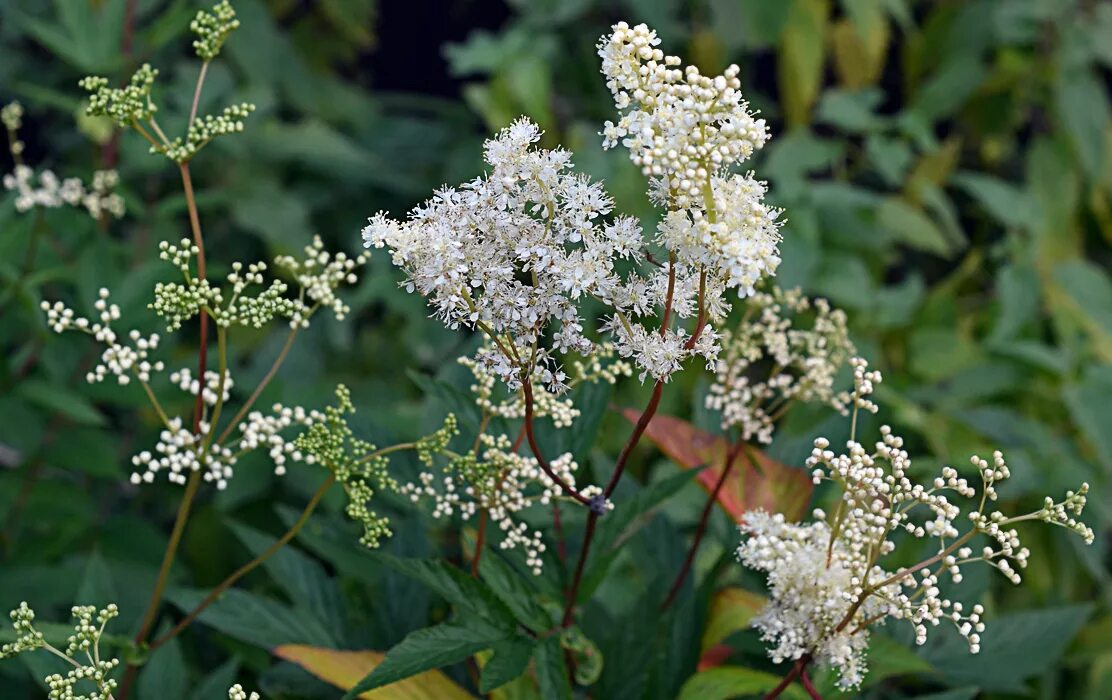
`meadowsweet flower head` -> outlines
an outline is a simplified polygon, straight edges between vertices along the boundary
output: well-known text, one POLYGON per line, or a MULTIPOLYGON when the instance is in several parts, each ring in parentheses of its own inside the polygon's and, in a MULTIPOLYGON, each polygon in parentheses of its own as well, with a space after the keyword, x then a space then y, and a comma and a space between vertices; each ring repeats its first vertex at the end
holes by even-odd
MULTIPOLYGON (((604 221, 614 204, 601 185, 573 172, 568 151, 534 148, 541 132, 534 123, 522 118, 485 143, 486 160, 492 171, 458 188, 443 188, 430 200, 412 211, 407 222, 397 222, 377 213, 362 233, 366 246, 391 247, 393 262, 407 272, 407 288, 427 297, 437 316, 451 328, 481 326, 495 336, 528 346, 548 324, 559 326, 554 337, 557 350, 589 353, 593 346, 584 334, 577 302, 589 296, 611 303, 621 283, 615 269, 615 260, 638 257, 641 231, 633 220, 621 217, 610 223, 604 221)), ((514 371, 507 369, 502 378, 509 380, 514 371)))
MULTIPOLYGON (((368 505, 377 491, 385 489, 400 491, 397 482, 389 475, 387 454, 395 450, 388 448, 380 451, 373 444, 355 437, 345 417, 355 410, 348 388, 340 384, 336 391, 336 403, 324 410, 322 419, 314 421, 293 443, 295 448, 331 471, 348 495, 347 515, 363 526, 362 545, 373 548, 378 547, 381 539, 390 536, 389 519, 370 509, 368 505)), ((454 415, 448 414, 442 428, 410 445, 424 464, 431 465, 435 457, 446 450, 451 439, 458 434, 457 422, 454 415)))
POLYGON ((9 614, 17 640, 0 646, 0 659, 39 649, 45 649, 55 656, 66 659, 71 665, 66 674, 50 674, 43 679, 49 700, 111 700, 118 683, 110 675, 119 664, 119 659, 103 658, 99 647, 106 625, 118 615, 117 605, 111 604, 102 609, 91 606, 76 606, 71 609, 74 620, 73 634, 68 637, 65 649, 56 648, 48 642, 43 634, 34 627, 35 612, 24 602, 9 614))
POLYGON ((213 60, 219 53, 227 38, 240 24, 233 7, 227 0, 223 0, 212 7, 211 12, 199 11, 190 25, 190 29, 198 37, 193 41, 193 46, 198 57, 207 62, 213 60))
POLYGON ((130 127, 139 122, 145 122, 155 114, 158 109, 151 98, 151 91, 159 71, 144 63, 132 76, 128 85, 122 88, 112 88, 107 78, 96 76, 89 76, 79 81, 79 85, 91 94, 85 112, 90 116, 105 116, 110 118, 122 127, 130 127))
MULTIPOLYGON (((870 449, 851 439, 842 453, 834 452, 825 438, 817 438, 807 464, 817 482, 831 480, 842 490, 834 515, 816 509, 812 523, 788 523, 783 516, 756 511, 745 514, 741 529, 746 537, 737 552, 742 564, 767 574, 769 604, 753 623, 771 645, 768 653, 776 662, 809 656, 838 670, 842 689, 858 688, 866 673, 869 628, 890 618, 911 623, 917 644, 926 643, 928 627, 948 622, 967 640, 971 653, 978 653, 984 625, 982 605, 967 606, 942 594, 939 584, 944 576, 960 584, 964 565, 985 562, 1017 585, 1030 555, 1013 524, 1037 519, 1072 530, 1091 543, 1094 533, 1077 519, 1085 504, 1086 484, 1057 503, 1048 497, 1040 511, 1012 517, 985 508, 996 499, 996 485, 1011 475, 1002 453, 995 452, 991 461, 972 457, 980 482, 980 503, 963 514, 962 500, 977 499, 978 490, 954 468, 947 467, 927 485, 914 482, 909 475, 911 461, 900 437, 883 425, 880 440, 870 449), (938 539, 936 554, 911 567, 888 570, 882 560, 896 549, 896 532, 915 539, 938 539), (989 542, 978 550, 971 544, 978 536, 989 542)), ((868 396, 881 378, 860 359, 853 361, 858 384, 854 394, 857 409, 876 410, 868 396)))
POLYGON ((681 58, 663 54, 658 47, 660 40, 655 32, 643 24, 632 27, 621 21, 598 43, 598 52, 616 108, 623 113, 617 123, 606 122, 604 146, 610 148, 620 143, 629 149, 631 159, 645 175, 658 181, 661 195, 678 208, 685 209, 699 204, 700 192, 714 172, 745 160, 768 139, 766 121, 754 117, 741 95, 738 66, 732 65, 720 76, 703 76, 694 65, 681 69, 681 58))
POLYGON ((828 404, 845 414, 850 398, 846 392, 834 392, 835 375, 855 350, 848 336, 845 313, 832 308, 825 299, 807 299, 798 289, 786 290, 773 286, 769 291, 756 293, 746 300, 746 314, 735 331, 724 333, 722 344, 724 351, 717 364, 715 377, 706 400, 707 408, 721 412, 723 430, 738 426, 741 440, 770 443, 776 418, 795 402, 815 402, 828 404))

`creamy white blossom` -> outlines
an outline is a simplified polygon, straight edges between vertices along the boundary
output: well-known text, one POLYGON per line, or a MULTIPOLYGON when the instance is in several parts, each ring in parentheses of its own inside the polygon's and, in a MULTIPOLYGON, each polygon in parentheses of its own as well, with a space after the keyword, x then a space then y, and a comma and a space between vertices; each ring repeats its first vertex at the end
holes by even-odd
POLYGON ((706 399, 706 407, 721 413, 723 429, 738 427, 741 440, 770 444, 776 419, 795 402, 812 402, 828 404, 844 414, 852 399, 848 392, 834 392, 835 375, 855 350, 849 339, 844 312, 832 308, 825 299, 807 299, 799 289, 783 290, 774 286, 747 299, 745 315, 735 330, 723 334, 723 352, 717 363, 715 377, 706 399))
MULTIPOLYGON (((930 484, 915 483, 909 476, 911 461, 901 439, 885 425, 871 450, 851 438, 842 454, 834 452, 825 438, 816 439, 807 464, 816 481, 833 481, 842 491, 832 518, 818 508, 811 523, 788 523, 782 515, 756 511, 745 514, 741 528, 746 537, 737 551, 742 564, 767 574, 769 604, 753 622, 770 645, 769 653, 774 661, 795 660, 808 656, 837 670, 842 689, 858 688, 866 673, 869 628, 890 618, 911 623, 917 644, 925 644, 929 627, 949 622, 967 641, 972 654, 980 650, 983 608, 979 603, 969 608, 943 594, 938 584, 944 576, 960 584, 963 566, 975 562, 989 563, 1017 585, 1030 553, 1021 543, 1014 524, 1036 519, 1074 531, 1091 544, 1094 533, 1077 519, 1086 503, 1087 483, 1058 503, 1049 498, 1039 511, 1012 517, 985 508, 996 499, 996 484, 1011 475, 1000 451, 990 460, 971 458, 980 480, 980 504, 963 512, 959 499, 976 499, 978 490, 954 468, 946 467, 930 484), (913 567, 894 569, 885 568, 883 558, 895 551, 897 532, 918 539, 938 539, 937 552, 913 567), (978 551, 970 544, 977 536, 989 542, 978 551)), ((855 360, 855 409, 876 407, 867 397, 881 378, 860 359, 855 360)))

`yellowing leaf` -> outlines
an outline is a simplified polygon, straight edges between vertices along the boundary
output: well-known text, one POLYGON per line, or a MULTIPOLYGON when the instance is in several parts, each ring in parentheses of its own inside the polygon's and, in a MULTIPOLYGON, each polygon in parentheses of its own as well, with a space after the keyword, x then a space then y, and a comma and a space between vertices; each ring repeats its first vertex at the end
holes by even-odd
POLYGON ((717 592, 711 602, 705 630, 701 642, 701 648, 704 653, 734 633, 748 628, 751 619, 763 608, 768 600, 763 596, 735 586, 723 589, 717 592))
MULTIPOLYGON (((318 678, 345 690, 352 688, 375 669, 383 660, 385 653, 372 651, 345 651, 302 645, 291 644, 275 647, 272 652, 278 657, 296 664, 318 678)), ((470 700, 474 697, 438 670, 430 670, 402 680, 385 687, 363 693, 359 697, 369 700, 470 700)))
POLYGON ((885 65, 885 56, 889 39, 889 26, 884 14, 879 14, 871 21, 866 32, 863 36, 860 28, 846 18, 832 24, 831 37, 835 71, 838 76, 840 84, 850 89, 859 89, 876 84, 885 65))
POLYGON ((822 80, 825 54, 825 32, 830 9, 830 0, 794 0, 781 38, 779 70, 779 82, 785 114, 790 127, 809 123, 811 109, 817 97, 822 80))

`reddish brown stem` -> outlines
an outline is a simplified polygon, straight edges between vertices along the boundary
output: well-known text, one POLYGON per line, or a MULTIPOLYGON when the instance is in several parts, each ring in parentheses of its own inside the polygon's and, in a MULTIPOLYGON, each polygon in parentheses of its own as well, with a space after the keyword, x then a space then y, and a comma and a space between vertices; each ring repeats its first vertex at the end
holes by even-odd
POLYGON ((817 691, 805 669, 800 671, 800 680, 805 689, 813 700, 822 700, 821 694, 817 691))
MULTIPOLYGON (((195 471, 190 474, 175 520, 172 532, 161 563, 157 579, 138 631, 134 639, 136 646, 144 646, 154 626, 171 569, 179 547, 195 496, 200 486, 201 472, 195 471)), ((197 276, 203 281, 206 277, 206 259, 203 238, 188 164, 184 163, 179 166, 187 204, 194 244, 197 248, 197 276)), ((199 323, 198 379, 203 382, 207 364, 208 314, 201 309, 199 323)), ((119 700, 126 700, 138 671, 138 666, 129 665, 121 682, 119 700)), ((199 391, 194 404, 193 429, 194 434, 199 434, 204 409, 203 392, 199 391)))
POLYGON ((480 513, 479 521, 477 527, 477 535, 474 553, 471 565, 471 576, 478 579, 479 573, 480 560, 483 550, 488 517, 487 511, 484 508, 480 513))
POLYGON ((674 601, 680 590, 693 563, 694 557, 705 533, 709 518, 721 490, 726 482, 736 460, 742 449, 744 442, 739 440, 730 450, 726 457, 726 461, 718 480, 706 501, 691 545, 684 562, 679 571, 661 607, 662 612, 668 609, 674 601))
MULTIPOLYGON (((612 495, 620 480, 629 457, 657 410, 662 396, 664 381, 661 379, 656 382, 648 404, 635 425, 632 433, 620 452, 613 473, 603 495, 608 499, 612 495)), ((570 626, 574 620, 574 610, 586 562, 597 526, 598 515, 593 510, 588 516, 583 541, 571 586, 568 591, 562 623, 564 627, 570 626)), ((674 255, 670 255, 669 264, 669 279, 667 295, 660 330, 661 336, 666 332, 672 309, 675 281, 675 262, 674 255)))
POLYGON ((566 544, 562 524, 561 514, 559 504, 554 502, 552 506, 553 527, 557 542, 557 551, 559 559, 562 563, 566 561, 567 557, 566 544))
POLYGON ((522 387, 524 396, 525 408, 524 426, 527 440, 538 464, 548 477, 573 499, 586 506, 591 507, 591 499, 584 496, 573 487, 567 484, 551 467, 541 453, 539 446, 536 440, 533 424, 534 420, 534 402, 531 384, 530 380, 524 379, 522 387))
POLYGON ((810 655, 805 655, 795 662, 792 668, 774 689, 764 696, 763 700, 773 700, 781 695, 791 684, 795 679, 803 673, 807 665, 811 659, 810 655))

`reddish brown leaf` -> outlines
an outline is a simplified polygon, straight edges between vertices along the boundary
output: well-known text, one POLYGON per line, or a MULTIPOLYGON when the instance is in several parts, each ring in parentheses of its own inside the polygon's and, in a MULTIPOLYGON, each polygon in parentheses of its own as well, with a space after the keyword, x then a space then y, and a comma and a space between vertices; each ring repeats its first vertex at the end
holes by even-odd
MULTIPOLYGON (((805 471, 787 466, 770 458, 760 450, 751 446, 741 451, 717 499, 720 506, 737 522, 746 511, 758 508, 782 513, 790 520, 798 520, 804 515, 814 486, 805 471)), ((674 462, 687 470, 708 464, 696 477, 707 493, 712 492, 725 466, 728 444, 724 437, 711 434, 683 420, 658 413, 648 424, 644 435, 674 462)), ((625 409, 622 414, 634 424, 641 414, 634 409, 625 409)))

